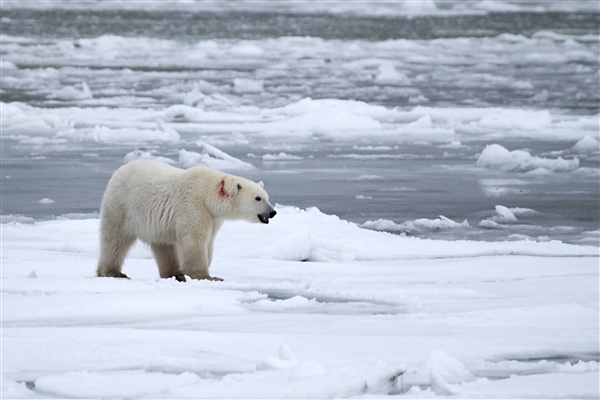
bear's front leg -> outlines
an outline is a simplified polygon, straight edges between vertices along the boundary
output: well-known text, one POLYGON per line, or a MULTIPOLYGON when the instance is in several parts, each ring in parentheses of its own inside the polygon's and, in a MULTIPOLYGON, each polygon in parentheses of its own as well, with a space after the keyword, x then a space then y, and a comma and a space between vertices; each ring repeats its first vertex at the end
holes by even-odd
POLYGON ((176 247, 178 252, 178 258, 180 262, 180 267, 184 274, 189 276, 193 279, 204 280, 222 281, 222 278, 214 277, 210 276, 209 271, 210 264, 209 257, 209 246, 210 236, 200 235, 194 235, 193 232, 183 234, 178 238, 178 242, 176 247))

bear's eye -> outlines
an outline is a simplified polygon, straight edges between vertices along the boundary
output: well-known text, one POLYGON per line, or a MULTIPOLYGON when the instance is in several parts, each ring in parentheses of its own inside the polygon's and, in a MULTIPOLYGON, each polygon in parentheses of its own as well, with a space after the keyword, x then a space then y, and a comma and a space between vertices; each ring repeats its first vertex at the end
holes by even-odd
POLYGON ((258 196, 256 197, 255 198, 256 201, 261 201, 262 199, 262 198, 258 196))

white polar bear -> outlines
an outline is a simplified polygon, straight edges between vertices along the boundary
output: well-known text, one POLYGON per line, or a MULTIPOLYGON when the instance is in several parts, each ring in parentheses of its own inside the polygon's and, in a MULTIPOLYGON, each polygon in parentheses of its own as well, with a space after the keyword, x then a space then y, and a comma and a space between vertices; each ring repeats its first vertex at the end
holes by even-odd
POLYGON ((97 276, 128 278, 121 271, 126 254, 135 241, 139 239, 150 245, 159 268, 161 278, 174 277, 178 280, 185 281, 184 274, 196 279, 223 280, 209 275, 209 269, 212 259, 215 236, 225 220, 238 219, 266 223, 277 214, 261 182, 256 183, 246 179, 201 166, 191 168, 185 171, 157 161, 138 160, 120 167, 110 179, 102 201, 100 220, 100 253, 97 276))

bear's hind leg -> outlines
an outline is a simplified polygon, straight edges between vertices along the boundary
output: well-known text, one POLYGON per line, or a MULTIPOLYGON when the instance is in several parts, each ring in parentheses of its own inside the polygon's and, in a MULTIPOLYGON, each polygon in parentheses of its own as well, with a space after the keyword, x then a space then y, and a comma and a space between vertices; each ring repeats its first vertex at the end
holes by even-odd
POLYGON ((180 272, 176 250, 174 245, 152 244, 151 248, 159 268, 160 278, 168 278, 175 277, 176 280, 185 282, 185 278, 184 274, 180 272))
POLYGON ((136 238, 101 232, 100 254, 100 258, 97 270, 97 276, 102 277, 128 278, 128 276, 121 271, 124 260, 127 253, 135 241, 136 238))

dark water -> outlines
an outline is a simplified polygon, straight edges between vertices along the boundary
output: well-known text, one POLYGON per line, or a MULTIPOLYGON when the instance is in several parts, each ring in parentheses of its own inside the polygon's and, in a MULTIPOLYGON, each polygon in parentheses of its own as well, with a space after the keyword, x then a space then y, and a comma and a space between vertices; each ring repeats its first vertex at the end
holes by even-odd
POLYGON ((536 32, 548 30, 566 35, 596 35, 600 19, 599 14, 541 13, 500 13, 485 15, 398 17, 382 17, 262 13, 258 12, 212 12, 120 10, 3 10, 2 32, 7 35, 58 38, 96 37, 107 34, 134 37, 148 37, 194 41, 204 39, 261 39, 285 36, 307 36, 328 39, 353 40, 428 39, 467 37, 490 37, 505 33, 530 35, 536 32))
MULTIPOLYGON (((198 41, 223 39, 260 40, 291 36, 320 38, 324 40, 362 40, 370 42, 396 40, 416 40, 425 43, 432 40, 467 38, 493 38, 505 34, 529 37, 539 32, 550 32, 560 35, 583 35, 592 38, 599 34, 600 13, 496 13, 487 15, 396 17, 374 17, 343 15, 309 15, 266 13, 111 10, 8 10, 2 12, 1 34, 29 38, 42 43, 54 40, 70 40, 75 47, 81 46, 78 40, 109 35, 165 39, 193 43, 198 41)), ((582 77, 577 67, 596 67, 597 60, 576 59, 571 62, 560 63, 504 61, 503 50, 485 49, 486 55, 477 63, 479 48, 474 47, 472 59, 461 57, 454 60, 451 47, 447 53, 449 60, 430 60, 409 60, 407 67, 423 78, 412 82, 410 87, 426 96, 429 106, 539 107, 533 96, 546 89, 550 94, 545 106, 578 114, 598 113, 600 99, 597 76, 582 77), (478 86, 465 85, 465 77, 481 73, 497 74, 516 81, 527 80, 534 86, 530 89, 516 90, 508 85, 478 86), (499 63, 490 70, 488 62, 499 63)), ((224 69, 237 69, 252 72, 264 66, 203 64, 200 70, 172 59, 167 62, 138 63, 123 59, 98 59, 96 64, 77 58, 56 61, 50 52, 44 60, 21 59, 15 63, 24 70, 45 67, 86 66, 93 69, 86 74, 91 90, 114 85, 114 80, 118 78, 122 87, 153 99, 140 105, 171 105, 173 100, 151 93, 165 84, 165 77, 151 74, 156 71, 177 74, 180 81, 202 79, 217 83, 230 78, 218 73, 224 69), (133 80, 119 72, 124 67, 142 75, 133 80), (105 68, 116 69, 113 74, 106 74, 105 68)), ((360 100, 389 107, 406 106, 410 91, 400 87, 374 87, 365 80, 350 76, 339 80, 339 63, 350 57, 342 54, 321 55, 316 50, 314 55, 307 55, 288 68, 284 81, 288 91, 276 96, 252 97, 246 104, 270 106, 288 104, 290 96, 360 100)), ((45 90, 37 85, 31 88, 25 83, 3 82, 2 101, 25 101, 33 105, 53 105, 39 97, 45 90)), ((62 85, 81 81, 82 76, 74 71, 57 77, 62 85)), ((273 86, 282 87, 281 77, 263 77, 267 91, 273 86)), ((398 54, 398 60, 403 61, 404 54, 398 54)))
MULTIPOLYGON (((399 223, 420 218, 436 219, 440 214, 459 222, 467 218, 473 229, 423 232, 423 238, 503 240, 513 233, 576 242, 591 243, 584 232, 600 228, 600 183, 594 177, 565 174, 531 176, 475 167, 475 161, 487 143, 499 143, 509 149, 528 149, 534 154, 548 154, 571 147, 574 141, 515 138, 509 135, 491 140, 464 139, 462 148, 442 148, 426 141, 400 141, 396 139, 302 140, 301 161, 269 162, 247 156, 269 144, 266 139, 253 141, 250 146, 224 145, 219 148, 240 159, 253 163, 258 170, 238 174, 265 182, 274 202, 302 207, 313 207, 358 223, 385 218, 399 223), (500 231, 477 228, 478 222, 493 215, 495 205, 536 209, 538 214, 520 218, 520 223, 500 231), (336 155, 373 153, 356 146, 381 145, 393 146, 396 159, 348 159, 336 155), (378 175, 377 180, 356 180, 363 175, 378 175)), ((217 85, 268 70, 268 64, 240 68, 219 66, 195 68, 178 64, 151 63, 151 54, 147 64, 121 59, 82 61, 77 55, 78 40, 106 35, 167 39, 189 44, 202 40, 225 39, 261 40, 286 36, 307 36, 340 41, 358 40, 370 42, 403 39, 434 43, 436 39, 493 38, 505 33, 529 38, 537 32, 550 31, 559 35, 599 35, 599 14, 539 13, 502 13, 478 16, 380 17, 302 15, 270 13, 78 10, 2 10, 2 35, 29 38, 22 48, 31 50, 30 56, 19 55, 11 40, 3 42, 2 55, 19 69, 2 71, 2 102, 20 102, 49 109, 66 106, 91 107, 90 103, 51 99, 51 91, 86 80, 93 92, 110 87, 122 90, 136 99, 133 106, 160 110, 182 101, 170 92, 160 92, 165 87, 185 87, 198 78, 217 85), (65 39, 73 43, 73 57, 38 56, 34 47, 65 39), (31 77, 41 71, 56 73, 51 79, 31 77)), ((598 63, 586 56, 549 64, 512 60, 489 65, 487 57, 480 62, 466 63, 468 54, 454 60, 452 47, 438 65, 408 63, 406 69, 414 78, 411 87, 381 87, 357 78, 354 73, 340 74, 340 66, 352 56, 315 53, 314 60, 290 58, 290 69, 282 76, 261 75, 266 91, 261 95, 240 96, 238 104, 265 107, 282 106, 305 97, 356 100, 392 107, 411 108, 421 103, 408 101, 412 89, 424 96, 428 107, 524 107, 574 115, 592 115, 599 112, 598 63), (532 86, 512 87, 503 83, 485 86, 469 76, 483 71, 504 78, 507 82, 527 80, 532 86), (543 105, 531 98, 545 89, 550 95, 543 105)), ((2 144, 2 215, 44 219, 67 214, 97 212, 103 191, 112 172, 123 163, 124 155, 136 148, 149 146, 98 143, 24 144, 14 138, 19 130, 3 128, 2 144), (45 196, 56 201, 50 205, 37 203, 45 196)), ((181 144, 149 144, 174 159, 181 144)), ((117 96, 105 95, 108 107, 132 107, 117 96)), ((599 169, 598 157, 582 158, 580 167, 599 169)), ((508 55, 504 46, 496 56, 501 60, 508 55)), ((583 46, 595 39, 580 39, 583 46)), ((224 93, 231 94, 231 88, 222 86, 224 93)))

